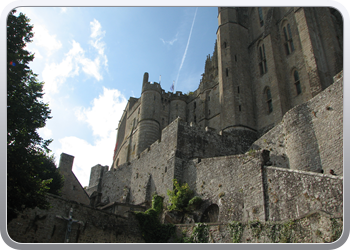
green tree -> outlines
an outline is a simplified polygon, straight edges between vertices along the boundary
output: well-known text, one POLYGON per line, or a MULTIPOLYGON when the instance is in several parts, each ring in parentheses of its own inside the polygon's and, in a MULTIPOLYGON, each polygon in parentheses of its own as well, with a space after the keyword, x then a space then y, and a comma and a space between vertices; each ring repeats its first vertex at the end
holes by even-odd
POLYGON ((37 129, 44 127, 47 119, 50 119, 50 110, 47 104, 42 101, 43 94, 43 82, 39 82, 36 76, 28 65, 34 59, 34 55, 25 50, 26 44, 31 42, 33 37, 32 27, 34 26, 29 25, 29 19, 22 13, 15 15, 16 10, 12 10, 8 16, 7 23, 7 195, 8 223, 12 219, 25 208, 31 208, 35 207, 44 208, 50 207, 44 196, 49 189, 49 184, 52 183, 51 176, 48 180, 44 175, 50 173, 52 159, 48 156, 49 151, 48 146, 52 140, 43 140, 38 134, 37 129), (48 170, 44 168, 50 166, 48 170))

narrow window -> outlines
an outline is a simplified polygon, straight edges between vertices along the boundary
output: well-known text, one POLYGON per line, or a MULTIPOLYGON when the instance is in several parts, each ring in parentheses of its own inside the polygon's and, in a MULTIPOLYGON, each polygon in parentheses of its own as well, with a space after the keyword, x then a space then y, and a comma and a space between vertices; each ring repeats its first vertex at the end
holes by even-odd
POLYGON ((162 124, 164 127, 164 118, 162 118, 162 124))
POLYGON ((294 83, 296 88, 297 94, 297 95, 301 94, 302 90, 301 89, 300 79, 299 76, 298 71, 294 71, 294 83))
POLYGON ((294 45, 292 38, 292 34, 291 29, 289 24, 287 24, 284 28, 283 26, 283 31, 285 40, 284 47, 285 45, 285 50, 287 55, 291 54, 294 50, 295 50, 294 45))
POLYGON ((271 96, 271 92, 269 88, 267 88, 266 91, 266 99, 267 103, 268 113, 271 113, 273 111, 272 100, 271 96))
POLYGON ((227 43, 225 41, 224 43, 224 48, 228 47, 227 46, 227 43))
POLYGON ((194 116, 194 123, 196 123, 196 116, 194 116))
POLYGON ((240 93, 240 87, 238 85, 237 90, 237 92, 240 93))
POLYGON ((228 77, 228 68, 226 68, 226 77, 228 77))
POLYGON ((264 44, 263 43, 260 47, 259 45, 259 61, 260 61, 259 63, 260 75, 262 75, 266 73, 267 71, 267 67, 266 56, 264 44))
POLYGON ((116 162, 116 166, 119 166, 119 157, 116 162))
POLYGON ((261 28, 264 24, 263 16, 262 9, 261 7, 258 7, 259 17, 260 23, 261 28))
POLYGON ((241 111, 241 105, 239 105, 239 111, 241 111))
POLYGON ((138 110, 138 114, 140 114, 140 107, 138 110))
POLYGON ((208 115, 210 115, 210 110, 208 110, 208 115))

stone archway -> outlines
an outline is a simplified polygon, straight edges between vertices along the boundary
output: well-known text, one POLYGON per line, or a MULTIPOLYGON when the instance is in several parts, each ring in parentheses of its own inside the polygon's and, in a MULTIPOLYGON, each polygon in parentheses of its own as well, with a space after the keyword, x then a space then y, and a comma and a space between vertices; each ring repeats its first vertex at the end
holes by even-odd
POLYGON ((200 220, 200 222, 205 222, 209 223, 212 222, 216 222, 218 221, 219 213, 219 208, 217 204, 212 204, 205 210, 200 220))

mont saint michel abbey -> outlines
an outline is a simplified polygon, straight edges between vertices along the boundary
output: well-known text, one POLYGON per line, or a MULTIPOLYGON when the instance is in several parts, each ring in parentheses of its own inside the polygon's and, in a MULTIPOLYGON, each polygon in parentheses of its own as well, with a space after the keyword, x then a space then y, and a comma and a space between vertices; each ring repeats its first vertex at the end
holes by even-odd
POLYGON ((219 243, 288 242, 311 243, 335 242, 342 234, 343 223, 343 20, 340 12, 333 8, 314 7, 219 7, 217 37, 213 53, 203 62, 204 72, 196 90, 188 93, 176 92, 166 92, 158 82, 150 83, 148 73, 139 72, 141 93, 139 98, 130 98, 119 122, 113 158, 110 166, 92 165, 89 186, 83 189, 72 170, 74 157, 67 152, 61 154, 59 169, 66 179, 61 197, 48 195, 52 208, 48 210, 33 209, 8 224, 8 231, 11 238, 19 242, 141 243, 148 242, 182 242, 186 239, 197 239, 193 235, 199 227, 205 227, 201 242, 219 243), (174 191, 174 180, 182 184, 186 183, 198 202, 182 211, 172 211, 169 207, 171 201, 167 191, 174 191), (137 215, 152 208, 152 201, 155 196, 162 197, 163 210, 157 212, 159 222, 157 234, 150 229, 152 225, 144 225, 137 215), (160 229, 169 224, 175 225, 173 233, 166 238, 150 240, 149 233, 160 236, 165 232, 160 229))
MULTIPOLYGON (((332 84, 334 76, 343 69, 343 52, 342 17, 335 9, 321 8, 229 8, 219 7, 218 12, 218 21, 217 40, 213 54, 207 57, 204 74, 197 90, 188 94, 165 92, 158 83, 149 84, 148 76, 145 72, 142 84, 142 93, 140 98, 130 98, 123 115, 118 125, 118 134, 113 164, 113 168, 132 160, 154 142, 161 138, 161 131, 179 116, 184 121, 203 128, 207 127, 220 131, 245 131, 251 135, 251 143, 281 121, 285 113, 292 108, 309 100, 332 84)), ((242 148, 243 153, 247 148, 242 148)))

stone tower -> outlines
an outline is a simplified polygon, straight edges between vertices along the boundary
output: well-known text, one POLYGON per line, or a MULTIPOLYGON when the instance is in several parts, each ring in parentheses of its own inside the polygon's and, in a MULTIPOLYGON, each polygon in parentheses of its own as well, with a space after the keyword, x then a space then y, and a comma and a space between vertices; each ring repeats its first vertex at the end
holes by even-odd
POLYGON ((237 128, 251 129, 255 128, 253 106, 252 90, 251 85, 248 48, 247 47, 249 36, 247 23, 248 13, 248 8, 232 8, 220 7, 218 11, 218 19, 219 25, 217 33, 218 73, 220 94, 219 94, 221 109, 221 126, 222 130, 227 131, 237 128))
POLYGON ((139 111, 138 134, 138 142, 137 147, 136 154, 139 154, 143 151, 155 141, 159 139, 161 131, 160 129, 160 125, 161 101, 161 89, 160 84, 154 82, 152 85, 148 80, 149 76, 147 72, 144 75, 142 88, 141 99, 141 106, 139 111))

